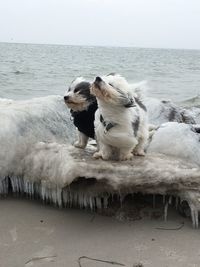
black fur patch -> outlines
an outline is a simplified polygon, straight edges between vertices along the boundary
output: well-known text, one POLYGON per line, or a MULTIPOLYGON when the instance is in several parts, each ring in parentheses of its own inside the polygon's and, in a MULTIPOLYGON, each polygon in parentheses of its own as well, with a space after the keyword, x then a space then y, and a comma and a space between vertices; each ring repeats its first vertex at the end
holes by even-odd
POLYGON ((95 113, 98 107, 96 101, 94 101, 88 108, 88 109, 83 111, 77 112, 70 110, 72 116, 74 120, 74 124, 78 129, 79 131, 83 133, 87 136, 94 139, 95 135, 94 126, 95 113))
POLYGON ((90 90, 90 86, 92 85, 88 82, 82 81, 84 82, 80 82, 79 85, 78 83, 74 89, 74 93, 78 93, 88 100, 88 101, 92 102, 96 99, 95 96, 91 95, 90 90))
POLYGON ((138 116, 134 122, 132 122, 132 126, 133 130, 135 136, 137 136, 137 133, 139 128, 140 120, 138 116))
POLYGON ((145 111, 147 111, 147 110, 146 106, 142 103, 140 99, 136 98, 135 99, 136 103, 145 111))

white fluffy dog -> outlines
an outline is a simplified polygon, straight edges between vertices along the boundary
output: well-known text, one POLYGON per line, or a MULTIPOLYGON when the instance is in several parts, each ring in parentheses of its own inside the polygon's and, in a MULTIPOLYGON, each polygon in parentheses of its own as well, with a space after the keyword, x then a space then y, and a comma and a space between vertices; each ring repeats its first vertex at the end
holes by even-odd
POLYGON ((98 77, 97 76, 91 87, 91 93, 96 96, 98 104, 98 109, 95 114, 95 132, 98 145, 99 151, 94 154, 94 158, 101 158, 105 160, 113 159, 122 160, 128 160, 133 158, 133 154, 143 156, 145 155, 144 149, 148 138, 148 129, 146 108, 142 102, 131 89, 129 84, 122 76, 110 74, 108 76, 98 77))

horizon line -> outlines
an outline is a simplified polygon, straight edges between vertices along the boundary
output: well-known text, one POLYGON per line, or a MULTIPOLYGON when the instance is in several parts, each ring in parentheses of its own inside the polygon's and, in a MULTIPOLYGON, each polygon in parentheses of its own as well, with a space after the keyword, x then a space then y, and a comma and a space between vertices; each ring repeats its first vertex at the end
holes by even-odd
POLYGON ((84 44, 73 44, 55 43, 41 43, 33 42, 35 43, 25 42, 18 42, 4 41, 0 41, 0 43, 11 44, 19 44, 36 45, 47 45, 64 46, 69 46, 86 47, 96 47, 113 48, 127 48, 144 49, 153 49, 170 50, 195 50, 199 51, 200 49, 200 48, 177 48, 167 47, 169 48, 161 47, 151 47, 141 46, 125 45, 127 46, 119 45, 104 45, 84 44))

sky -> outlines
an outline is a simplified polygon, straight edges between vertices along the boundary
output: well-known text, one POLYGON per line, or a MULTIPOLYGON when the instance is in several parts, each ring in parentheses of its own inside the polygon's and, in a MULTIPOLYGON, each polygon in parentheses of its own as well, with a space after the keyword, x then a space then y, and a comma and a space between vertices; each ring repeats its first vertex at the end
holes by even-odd
POLYGON ((0 0, 0 42, 29 43, 52 44, 80 45, 103 46, 125 46, 140 47, 163 48, 173 48, 200 49, 200 0, 0 0))

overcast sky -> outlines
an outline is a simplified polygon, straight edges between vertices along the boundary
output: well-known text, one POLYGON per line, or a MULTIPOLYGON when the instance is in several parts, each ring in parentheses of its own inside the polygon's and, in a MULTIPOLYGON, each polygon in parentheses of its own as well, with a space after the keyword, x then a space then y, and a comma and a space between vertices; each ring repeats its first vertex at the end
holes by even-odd
POLYGON ((0 42, 15 42, 57 44, 92 45, 121 46, 148 47, 173 48, 189 48, 200 49, 200 0, 0 0, 0 42))

